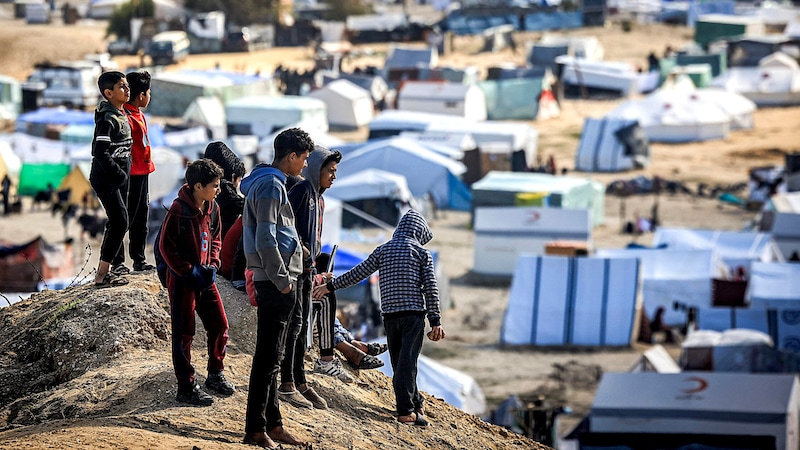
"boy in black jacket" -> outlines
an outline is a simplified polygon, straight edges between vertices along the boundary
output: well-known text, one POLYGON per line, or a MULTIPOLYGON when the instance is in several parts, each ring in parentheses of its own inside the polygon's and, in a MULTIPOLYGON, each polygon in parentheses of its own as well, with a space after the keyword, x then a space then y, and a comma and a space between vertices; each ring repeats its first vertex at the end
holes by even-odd
POLYGON ((110 272, 110 267, 121 246, 128 227, 127 192, 131 161, 132 132, 123 105, 129 100, 130 90, 124 73, 116 71, 102 73, 98 79, 98 87, 104 98, 95 109, 95 127, 92 145, 92 159, 90 175, 90 183, 106 212, 108 218, 100 250, 100 259, 94 280, 96 287, 117 286, 127 284, 127 279, 116 275, 110 272))

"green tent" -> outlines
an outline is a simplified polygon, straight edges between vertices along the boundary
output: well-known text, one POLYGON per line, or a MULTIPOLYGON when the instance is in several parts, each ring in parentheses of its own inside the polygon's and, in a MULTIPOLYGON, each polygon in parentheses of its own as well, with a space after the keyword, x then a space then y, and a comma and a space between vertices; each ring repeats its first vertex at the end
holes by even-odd
POLYGON ((539 107, 539 99, 543 86, 543 78, 520 78, 516 79, 489 80, 478 83, 486 97, 487 114, 488 120, 533 120, 537 118, 539 107))
POLYGON ((20 173, 20 177, 18 189, 18 195, 34 195, 40 191, 44 191, 48 189, 48 184, 51 184, 54 191, 60 186, 63 179, 69 173, 70 168, 69 164, 62 163, 52 164, 43 163, 37 164, 23 163, 20 173))

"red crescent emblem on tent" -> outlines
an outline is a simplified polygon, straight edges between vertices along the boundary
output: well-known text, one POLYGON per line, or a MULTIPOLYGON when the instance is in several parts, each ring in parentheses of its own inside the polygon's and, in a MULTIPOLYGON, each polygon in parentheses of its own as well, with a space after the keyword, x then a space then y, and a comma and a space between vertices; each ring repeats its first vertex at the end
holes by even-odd
POLYGON ((529 223, 533 223, 537 222, 540 218, 540 213, 537 211, 531 211, 528 213, 528 217, 527 222, 529 223))
POLYGON ((697 384, 693 387, 684 389, 681 391, 688 394, 700 392, 706 389, 708 385, 707 381, 699 377, 690 377, 685 380, 687 382, 693 382, 697 384))

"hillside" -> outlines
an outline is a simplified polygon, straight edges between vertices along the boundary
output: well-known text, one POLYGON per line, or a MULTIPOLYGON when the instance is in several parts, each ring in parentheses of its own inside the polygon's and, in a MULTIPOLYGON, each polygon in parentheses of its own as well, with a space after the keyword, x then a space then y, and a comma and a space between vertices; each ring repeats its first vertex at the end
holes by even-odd
MULTIPOLYGON (((100 290, 86 284, 61 291, 45 291, 11 307, 0 309, 0 447, 4 449, 54 448, 67 449, 108 449, 131 448, 168 449, 207 449, 252 448, 239 443, 242 439, 248 379, 255 332, 255 309, 247 303, 246 297, 226 284, 221 287, 231 331, 226 361, 228 377, 238 389, 230 398, 217 397, 214 405, 206 408, 187 407, 175 401, 175 383, 169 352, 170 331, 167 296, 153 273, 133 275, 129 286, 100 290)), ((427 397, 432 426, 420 428, 397 424, 394 417, 394 399, 389 378, 377 371, 354 373, 359 382, 348 385, 330 377, 312 374, 308 376, 318 392, 329 401, 329 410, 299 410, 284 404, 282 410, 287 428, 319 449, 523 449, 547 448, 467 414, 438 399, 427 397)), ((200 326, 194 344, 193 359, 199 375, 205 376, 205 335, 200 326)), ((306 369, 310 371, 312 359, 307 359, 306 369)))

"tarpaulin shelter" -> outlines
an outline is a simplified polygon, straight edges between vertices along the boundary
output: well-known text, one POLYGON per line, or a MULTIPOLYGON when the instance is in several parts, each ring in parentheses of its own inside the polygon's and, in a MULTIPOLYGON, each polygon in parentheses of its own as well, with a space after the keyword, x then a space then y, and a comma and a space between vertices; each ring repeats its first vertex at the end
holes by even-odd
POLYGON ((52 278, 65 277, 74 275, 74 268, 72 254, 72 248, 70 244, 49 244, 40 236, 26 243, 20 244, 12 244, 5 241, 0 241, 0 292, 35 292, 40 281, 52 278))
POLYGON ((650 160, 650 154, 649 141, 637 121, 632 120, 605 118, 598 119, 587 118, 584 123, 578 148, 575 158, 575 170, 590 172, 614 172, 641 168, 649 166, 650 160))
POLYGON ((69 164, 56 163, 54 164, 41 163, 43 164, 25 163, 21 167, 20 178, 18 188, 18 195, 34 195, 40 191, 44 191, 48 189, 49 184, 55 190, 59 186, 70 170, 69 164))

